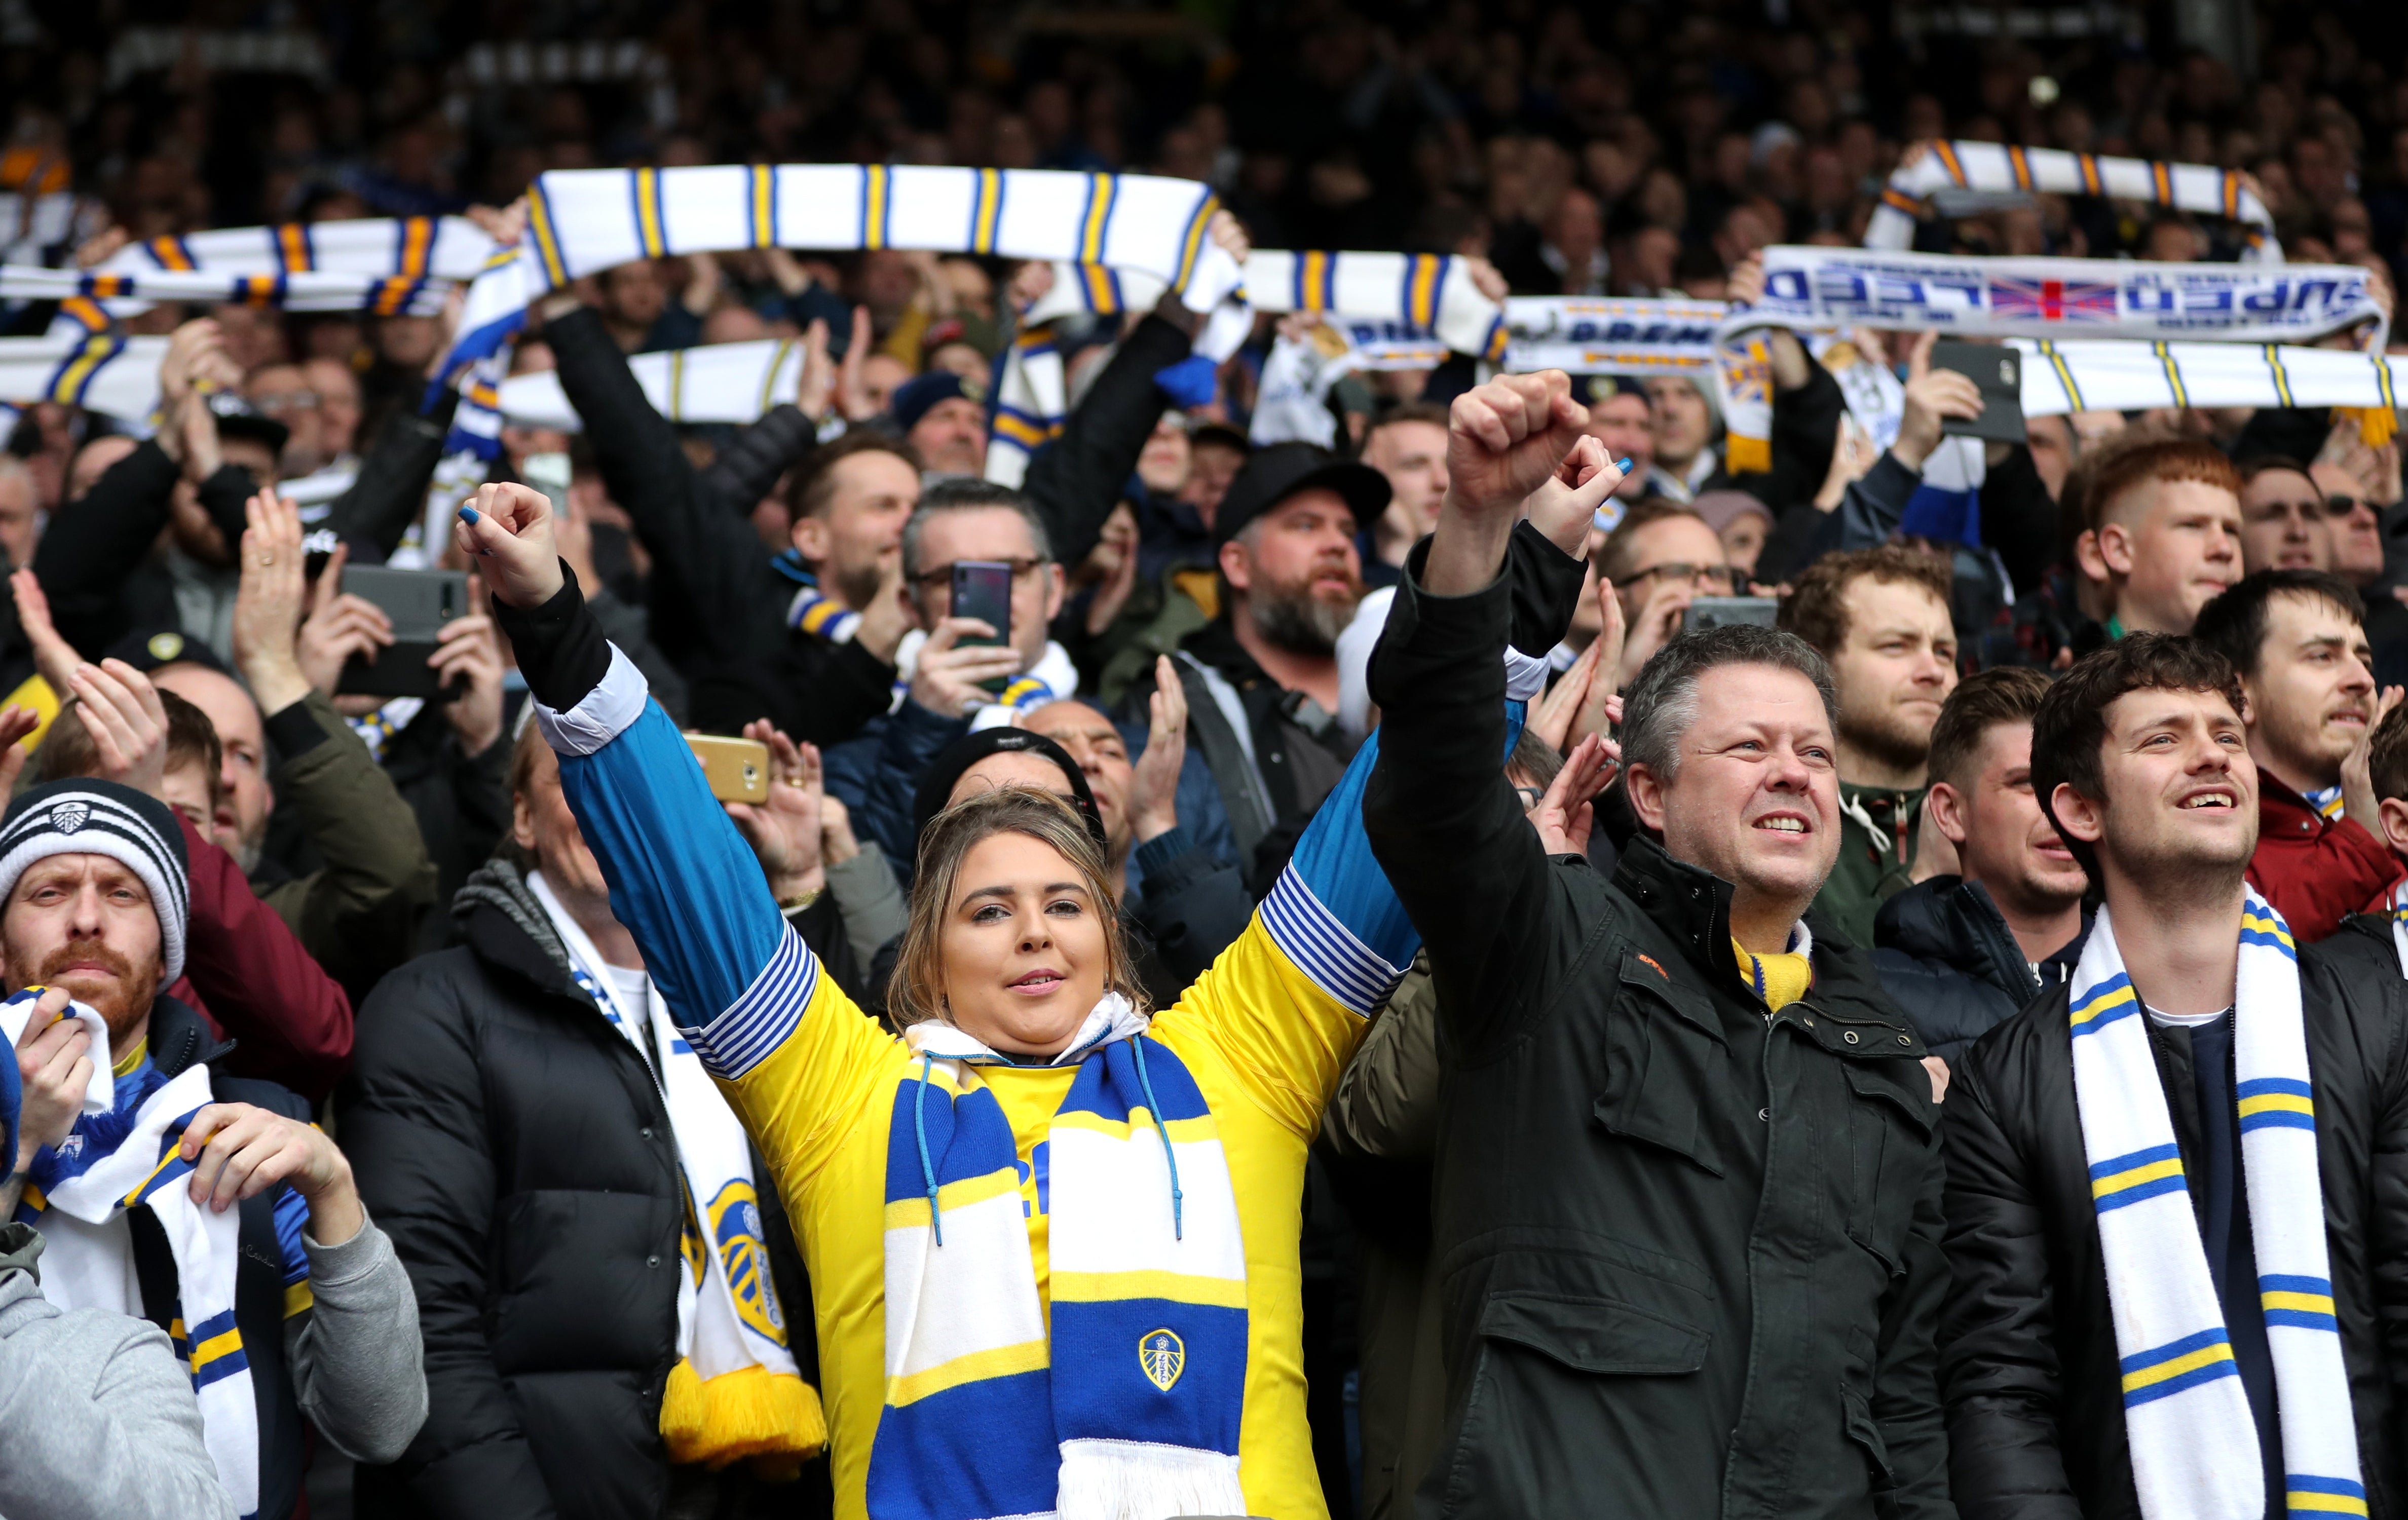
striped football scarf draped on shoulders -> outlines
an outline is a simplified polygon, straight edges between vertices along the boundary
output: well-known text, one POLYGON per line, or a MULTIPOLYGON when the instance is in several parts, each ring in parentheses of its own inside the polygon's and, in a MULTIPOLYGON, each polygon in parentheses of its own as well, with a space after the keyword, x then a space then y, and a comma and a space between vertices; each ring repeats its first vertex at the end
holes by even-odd
MULTIPOLYGON (((2111 910, 2101 907, 2072 979, 2069 1018, 2075 1091, 2110 1295, 2137 1492, 2146 1520, 2258 1520, 2268 1510, 2257 1431, 2211 1275, 2140 999, 2117 952, 2111 910)), ((2276 1386, 2286 1492, 2278 1511, 2367 1514, 2347 1374, 2334 1312, 2315 1142, 2315 1117, 2294 939, 2278 912, 2249 889, 2241 917, 2235 997, 2235 1086, 2251 1231, 2276 1386)))
POLYGON ((1009 1063, 956 1027, 930 1023, 906 1032, 918 1069, 896 1087, 888 1140, 885 1245, 886 1393, 867 1476, 869 1512, 900 1520, 978 1520, 1043 1514, 1087 1520, 1246 1513, 1238 1463, 1248 1354, 1247 1272, 1234 1192, 1215 1121, 1188 1068, 1119 994, 1108 995, 1055 1064, 1079 1070, 1050 1124, 1050 1336, 1023 1212, 1012 1129, 984 1074, 1009 1063))

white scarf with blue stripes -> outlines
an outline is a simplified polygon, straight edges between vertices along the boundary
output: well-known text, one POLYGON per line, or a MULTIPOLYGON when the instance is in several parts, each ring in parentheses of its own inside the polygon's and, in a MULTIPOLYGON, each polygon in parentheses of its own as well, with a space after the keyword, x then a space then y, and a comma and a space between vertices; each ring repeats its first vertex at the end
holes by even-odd
POLYGON ((1047 1169, 1051 1324, 1037 1291, 1012 1128, 982 1072, 1010 1064, 961 1029, 931 1022, 905 1032, 919 1068, 897 1088, 889 1128, 885 1229, 885 1398, 867 1475, 869 1511, 886 1520, 969 1520, 1043 1516, 1070 1520, 1150 1520, 1246 1513, 1238 1456, 1248 1355, 1247 1269, 1234 1191, 1215 1122, 1186 1067, 1123 997, 1108 994, 1054 1065, 1080 1070, 1050 1124, 1047 1169))
MULTIPOLYGON (((2147 1520, 2258 1520, 2268 1512, 2258 1434, 2209 1270, 2141 1002, 2118 954, 2110 911, 2102 906, 2073 977, 2070 1018, 2074 1083, 2112 1306, 2127 1426, 2141 1511, 2147 1520)), ((2253 1245, 2276 1386, 2286 1489, 2283 1511, 2366 1515, 2350 1395, 2334 1312, 2315 1144, 2315 1114, 2294 939, 2277 912, 2251 889, 2242 913, 2236 989, 2235 1083, 2253 1245)))
MULTIPOLYGON (((194 1168, 180 1157, 180 1137, 193 1115, 213 1100, 209 1068, 198 1063, 152 1087, 126 1111, 92 1112, 89 1101, 65 1142, 38 1154, 15 1216, 44 1236, 44 1295, 62 1310, 96 1307, 126 1312, 121 1300, 131 1243, 122 1218, 133 1207, 147 1207, 160 1226, 177 1270, 178 1299, 171 1341, 195 1392, 207 1448, 239 1516, 251 1517, 258 1510, 259 1428, 251 1372, 236 1315, 241 1214, 237 1208, 220 1212, 191 1200, 185 1183, 194 1168)), ((66 1016, 97 1024, 99 1015, 75 1003, 66 1016)), ((108 1074, 108 1044, 94 1047, 98 1075, 108 1074)), ((10 1000, 12 1013, 39 996, 30 988, 10 1000)))

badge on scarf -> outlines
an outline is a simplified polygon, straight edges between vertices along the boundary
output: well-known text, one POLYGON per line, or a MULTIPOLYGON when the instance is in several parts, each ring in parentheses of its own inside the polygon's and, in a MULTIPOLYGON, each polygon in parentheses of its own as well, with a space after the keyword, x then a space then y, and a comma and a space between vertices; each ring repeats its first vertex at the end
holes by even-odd
POLYGON ((1139 1352, 1141 1368, 1146 1377, 1162 1392, 1168 1393, 1183 1372, 1185 1357, 1183 1343, 1179 1336, 1166 1327, 1150 1333, 1140 1339, 1139 1352))

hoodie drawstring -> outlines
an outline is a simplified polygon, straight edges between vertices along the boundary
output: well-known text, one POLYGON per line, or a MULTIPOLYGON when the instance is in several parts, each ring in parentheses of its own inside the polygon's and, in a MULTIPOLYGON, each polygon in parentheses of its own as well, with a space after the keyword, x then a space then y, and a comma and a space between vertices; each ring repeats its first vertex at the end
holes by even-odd
POLYGON ((933 1053, 924 1053, 924 1067, 919 1087, 914 1099, 914 1126, 921 1163, 926 1186, 936 1247, 942 1247, 941 1222, 939 1207, 939 1185, 930 1158, 925 1134, 923 1108, 925 1094, 931 1085, 930 1077, 933 1061, 933 1053))
POLYGON ((1164 1148, 1168 1168, 1174 1215, 1174 1240, 1183 1240, 1183 1195, 1180 1187, 1174 1149, 1168 1136, 1162 1111, 1152 1088, 1143 1049, 1144 1038, 1140 1035, 1130 1040, 1142 1089, 1164 1148))

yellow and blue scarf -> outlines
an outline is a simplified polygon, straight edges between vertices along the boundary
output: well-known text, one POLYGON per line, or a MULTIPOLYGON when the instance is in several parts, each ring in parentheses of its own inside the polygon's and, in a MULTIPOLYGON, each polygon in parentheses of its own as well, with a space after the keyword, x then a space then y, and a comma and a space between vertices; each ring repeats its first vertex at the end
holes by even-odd
POLYGON ((1119 995, 1107 996, 1056 1064, 1080 1068, 1048 1132, 1052 1335, 1037 1291, 1011 1126, 981 1071, 1008 1062, 957 1028, 924 1024, 907 1033, 922 1069, 897 1087, 888 1140, 885 1239, 886 1396, 867 1473, 868 1511, 886 1520, 974 1520, 1052 1513, 1068 1520, 1245 1513, 1238 1459, 1248 1349, 1247 1274, 1234 1194, 1214 1120, 1187 1068, 1119 995))

